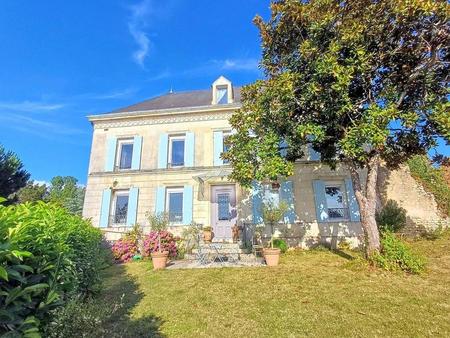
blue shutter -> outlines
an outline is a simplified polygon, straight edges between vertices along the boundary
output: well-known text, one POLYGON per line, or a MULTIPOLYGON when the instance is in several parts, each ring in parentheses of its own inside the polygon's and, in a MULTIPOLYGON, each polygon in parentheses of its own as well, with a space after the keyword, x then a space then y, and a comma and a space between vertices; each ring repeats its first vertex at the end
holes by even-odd
POLYGON ((252 208, 253 220, 253 224, 261 224, 263 221, 261 207, 262 209, 263 194, 262 187, 260 183, 256 181, 253 181, 252 186, 253 186, 252 191, 252 208))
POLYGON ((111 190, 112 189, 108 188, 103 190, 100 214, 99 226, 102 227, 107 227, 109 222, 109 217, 111 201, 111 190))
POLYGON ((192 223, 193 217, 193 186, 187 185, 184 186, 183 199, 183 223, 184 225, 188 225, 192 223))
POLYGON ((168 150, 168 134, 164 133, 160 135, 159 145, 158 158, 158 168, 161 169, 167 168, 168 150))
POLYGON ((348 203, 350 215, 350 220, 354 222, 360 222, 360 214, 359 205, 354 193, 354 191, 352 181, 349 177, 345 181, 348 203))
POLYGON ((312 161, 320 161, 321 157, 319 152, 315 151, 310 143, 309 142, 307 147, 308 149, 309 160, 312 161))
POLYGON ((319 180, 314 180, 313 183, 315 202, 316 206, 316 210, 317 222, 326 222, 328 219, 328 210, 326 200, 325 189, 325 185, 323 181, 319 180))
POLYGON ((284 222, 289 224, 293 224, 295 221, 296 216, 295 213, 294 193, 293 188, 293 182, 291 181, 284 181, 286 182, 282 182, 280 192, 280 198, 287 203, 288 207, 288 211, 285 213, 284 218, 284 222))
POLYGON ((130 187, 129 194, 128 202, 127 219, 126 224, 129 226, 136 224, 137 213, 138 201, 138 197, 139 189, 135 187, 131 188, 130 187))
POLYGON ((213 162, 214 166, 219 166, 223 165, 223 161, 220 157, 220 156, 223 151, 223 132, 221 131, 215 131, 213 134, 213 141, 214 151, 213 156, 214 154, 214 160, 213 162))
POLYGON ((287 146, 288 148, 288 144, 286 140, 282 140, 279 145, 280 149, 280 156, 284 158, 286 158, 288 151, 287 146))
POLYGON ((140 169, 141 159, 142 138, 142 137, 143 136, 135 136, 134 138, 133 147, 132 160, 131 169, 135 170, 139 170, 140 169))
POLYGON ((114 171, 115 160, 116 154, 117 142, 117 138, 112 136, 107 138, 107 149, 105 167, 105 171, 114 171))
POLYGON ((192 167, 194 166, 195 142, 195 138, 194 133, 190 132, 187 132, 185 136, 185 140, 184 159, 184 163, 185 167, 192 167))
POLYGON ((157 187, 156 195, 155 208, 155 213, 157 214, 164 213, 165 211, 165 188, 164 186, 161 186, 157 187))

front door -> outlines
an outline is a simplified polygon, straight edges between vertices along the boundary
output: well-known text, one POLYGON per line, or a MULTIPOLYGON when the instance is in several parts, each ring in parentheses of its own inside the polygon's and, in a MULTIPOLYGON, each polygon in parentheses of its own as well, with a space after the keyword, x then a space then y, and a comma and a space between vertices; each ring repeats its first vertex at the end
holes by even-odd
POLYGON ((236 225, 237 217, 236 200, 235 185, 225 185, 223 186, 212 186, 212 195, 211 199, 212 207, 212 224, 214 235, 214 240, 223 241, 227 241, 232 240, 232 226, 236 225))

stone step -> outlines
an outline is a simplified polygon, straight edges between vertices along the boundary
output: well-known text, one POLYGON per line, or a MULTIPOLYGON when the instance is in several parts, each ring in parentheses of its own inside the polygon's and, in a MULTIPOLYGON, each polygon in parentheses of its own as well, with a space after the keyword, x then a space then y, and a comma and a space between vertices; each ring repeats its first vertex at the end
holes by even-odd
MULTIPOLYGON (((251 263, 257 263, 262 264, 263 262, 263 258, 254 256, 253 254, 241 253, 240 254, 232 255, 234 259, 242 262, 251 263)), ((197 260, 197 257, 195 253, 191 253, 193 254, 185 254, 184 259, 187 260, 193 261, 197 260)))

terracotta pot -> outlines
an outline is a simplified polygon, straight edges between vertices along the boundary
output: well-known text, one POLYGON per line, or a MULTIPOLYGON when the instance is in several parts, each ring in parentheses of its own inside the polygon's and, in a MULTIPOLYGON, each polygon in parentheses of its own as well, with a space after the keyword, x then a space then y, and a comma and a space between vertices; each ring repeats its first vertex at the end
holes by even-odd
POLYGON ((168 251, 163 251, 165 252, 155 252, 151 253, 151 255, 153 263, 153 268, 154 270, 165 269, 169 253, 168 251))
POLYGON ((278 248, 265 248, 263 251, 264 256, 267 266, 277 266, 279 262, 279 259, 281 250, 278 248))
POLYGON ((211 242, 214 235, 212 231, 208 230, 209 231, 205 230, 203 232, 203 240, 206 242, 211 242))

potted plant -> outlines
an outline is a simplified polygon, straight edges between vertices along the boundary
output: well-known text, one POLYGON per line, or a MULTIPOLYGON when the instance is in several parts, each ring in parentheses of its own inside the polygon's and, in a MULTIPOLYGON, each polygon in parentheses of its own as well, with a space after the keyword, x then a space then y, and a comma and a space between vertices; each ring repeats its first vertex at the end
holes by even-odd
POLYGON ((169 223, 169 218, 167 213, 158 213, 156 214, 148 214, 149 222, 152 230, 158 234, 158 251, 151 252, 151 255, 153 263, 154 270, 165 269, 167 262, 169 251, 165 250, 165 251, 162 250, 161 239, 161 232, 165 231, 168 227, 169 223))
POLYGON ((275 203, 272 199, 262 204, 262 215, 265 226, 270 226, 270 232, 271 236, 270 238, 269 247, 263 249, 263 253, 267 266, 276 266, 279 262, 279 258, 281 250, 274 247, 274 226, 283 219, 284 214, 288 210, 288 206, 286 202, 282 201, 275 203))
POLYGON ((207 227, 203 227, 203 240, 206 242, 211 242, 213 237, 214 237, 214 232, 213 234, 211 226, 205 226, 207 227))

